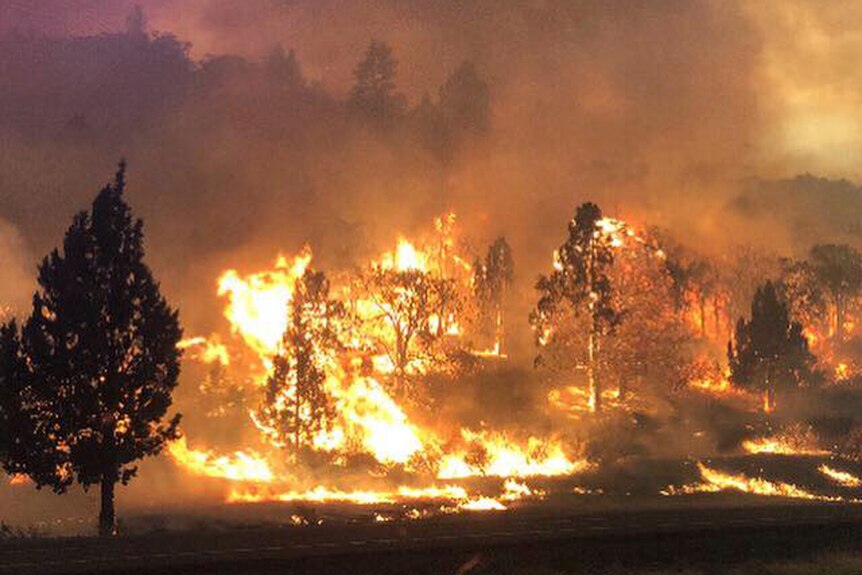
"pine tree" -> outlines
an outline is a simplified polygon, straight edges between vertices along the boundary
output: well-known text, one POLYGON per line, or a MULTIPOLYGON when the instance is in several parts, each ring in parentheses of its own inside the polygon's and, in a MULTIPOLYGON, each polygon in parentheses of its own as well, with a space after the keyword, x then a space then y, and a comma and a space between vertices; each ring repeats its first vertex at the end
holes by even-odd
POLYGON ((349 105, 354 110, 382 124, 388 124, 402 113, 405 105, 404 97, 396 91, 397 60, 393 56, 392 49, 386 44, 380 41, 374 40, 369 46, 362 61, 358 64, 354 72, 355 83, 350 95, 349 105))
POLYGON ((602 218, 601 210, 596 204, 587 202, 578 208, 575 217, 568 225, 569 238, 555 253, 554 271, 546 276, 541 276, 536 286, 541 298, 531 316, 531 322, 538 335, 540 345, 547 345, 553 337, 561 308, 565 306, 576 316, 586 315, 587 320, 586 365, 591 409, 595 412, 601 412, 601 388, 597 367, 601 338, 612 330, 620 320, 620 315, 613 305, 613 288, 608 272, 614 260, 611 239, 599 229, 602 218))
POLYGON ((177 312, 169 306, 144 259, 142 220, 135 219, 124 199, 125 163, 121 163, 116 179, 98 194, 90 211, 77 214, 66 234, 62 250, 54 250, 40 264, 32 313, 20 331, 14 324, 4 325, 0 339, 0 411, 6 426, 12 423, 12 448, 3 449, 2 464, 7 471, 26 474, 40 487, 47 486, 62 494, 76 481, 85 488, 97 484, 101 487, 100 535, 111 535, 115 529, 114 493, 116 483, 127 484, 136 474, 135 460, 158 454, 166 442, 178 436, 179 414, 165 421, 179 375, 181 353, 176 347, 182 336, 177 312))
POLYGON ((770 280, 756 290, 751 307, 751 319, 747 321, 743 318, 739 319, 734 340, 728 343, 728 356, 731 373, 731 381, 736 385, 763 393, 764 411, 771 411, 776 406, 776 391, 816 382, 816 375, 812 369, 816 359, 810 352, 800 324, 791 320, 787 304, 779 298, 775 287, 770 280))
POLYGON ((281 349, 274 359, 273 372, 268 380, 265 401, 258 413, 275 442, 291 446, 297 459, 302 449, 310 448, 317 434, 328 429, 335 415, 333 403, 325 388, 328 367, 340 345, 340 335, 345 314, 344 304, 329 298, 330 284, 324 274, 308 270, 297 283, 288 308, 288 327, 283 337, 281 349))
POLYGON ((451 131, 456 135, 461 133, 480 134, 485 133, 488 129, 490 121, 490 102, 488 85, 481 79, 474 65, 468 61, 464 61, 452 73, 441 87, 439 91, 440 107, 451 131))

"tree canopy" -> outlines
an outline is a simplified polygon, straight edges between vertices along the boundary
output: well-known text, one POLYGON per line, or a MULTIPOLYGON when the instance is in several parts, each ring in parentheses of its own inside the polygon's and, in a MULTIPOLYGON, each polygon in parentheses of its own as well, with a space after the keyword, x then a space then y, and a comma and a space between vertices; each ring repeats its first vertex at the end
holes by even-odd
POLYGON ((86 488, 99 483, 102 489, 101 534, 111 534, 114 529, 114 484, 127 484, 136 474, 135 460, 158 454, 166 442, 178 436, 179 414, 165 420, 179 376, 181 352, 176 347, 182 335, 177 312, 169 306, 144 259, 143 223, 133 216, 123 196, 125 185, 125 163, 121 164, 115 180, 100 192, 89 210, 76 215, 66 234, 61 251, 57 248, 40 263, 38 275, 39 290, 34 294, 32 313, 20 331, 14 322, 3 326, 0 336, 0 421, 13 429, 11 445, 3 445, 0 456, 7 472, 27 474, 36 484, 62 493, 76 481, 86 488))
POLYGON ((814 364, 816 359, 810 352, 800 324, 791 320, 787 304, 779 298, 777 290, 770 280, 756 290, 752 303, 750 319, 740 318, 736 327, 735 338, 728 345, 728 357, 732 382, 736 385, 761 392, 764 397, 764 407, 767 412, 774 408, 776 391, 780 389, 788 389, 815 382, 814 364))

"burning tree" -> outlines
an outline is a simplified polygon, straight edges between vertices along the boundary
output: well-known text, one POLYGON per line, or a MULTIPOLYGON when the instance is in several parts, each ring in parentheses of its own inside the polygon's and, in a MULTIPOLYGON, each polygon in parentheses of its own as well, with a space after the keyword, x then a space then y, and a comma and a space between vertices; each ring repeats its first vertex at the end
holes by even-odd
POLYGON ((612 334, 603 340, 603 350, 607 363, 613 366, 613 373, 619 380, 619 398, 625 398, 631 388, 629 382, 640 383, 648 379, 652 382, 664 384, 680 381, 690 359, 687 354, 692 332, 679 317, 675 308, 673 295, 675 284, 665 265, 662 251, 649 245, 644 249, 624 249, 617 254, 610 274, 614 285, 614 306, 619 312, 621 320, 612 334))
POLYGON ((416 268, 397 269, 374 265, 367 279, 366 289, 377 313, 369 319, 372 324, 382 322, 378 329, 371 330, 378 335, 374 340, 383 350, 393 368, 396 391, 403 396, 412 396, 408 380, 411 371, 418 368, 417 363, 431 355, 431 345, 445 332, 444 321, 447 316, 446 310, 454 304, 454 294, 450 280, 436 278, 424 270, 416 268))
POLYGON ((483 262, 477 259, 474 265, 474 274, 473 281, 474 295, 478 303, 480 319, 480 331, 484 334, 492 333, 493 349, 496 354, 502 354, 505 334, 505 324, 504 311, 506 294, 514 279, 514 265, 511 249, 505 238, 499 237, 489 248, 483 262))
POLYGON ((738 321, 734 340, 728 343, 728 356, 732 382, 738 386, 756 390, 763 394, 765 411, 774 410, 776 390, 780 388, 796 387, 805 383, 814 383, 813 366, 816 360, 810 352, 800 324, 791 320, 787 304, 780 299, 772 282, 768 281, 755 292, 751 308, 751 318, 748 322, 742 317, 738 321))
POLYGON ((135 460, 160 453, 166 441, 177 438, 179 415, 164 421, 180 371, 180 329, 177 312, 168 305, 144 260, 142 221, 134 219, 123 197, 126 165, 122 163, 114 181, 98 194, 90 212, 78 213, 66 234, 62 251, 54 250, 39 266, 38 282, 41 289, 33 297, 33 312, 21 331, 12 323, 2 329, 0 390, 2 421, 12 422, 11 449, 3 449, 2 464, 8 472, 28 475, 38 487, 47 486, 63 493, 75 480, 85 487, 101 484, 100 535, 111 535, 115 529, 114 493, 116 483, 127 484, 136 474, 135 460))
POLYGON ((810 255, 810 260, 812 268, 816 277, 828 294, 833 314, 832 318, 835 340, 839 343, 843 342, 847 308, 852 298, 859 295, 862 290, 862 254, 850 246, 829 244, 813 246, 810 255))
POLYGON ((587 320, 586 367, 590 397, 590 407, 595 412, 601 412, 601 388, 597 371, 597 360, 602 337, 610 332, 619 322, 620 316, 613 303, 613 290, 609 270, 614 261, 613 238, 603 231, 603 220, 601 210, 595 203, 585 203, 578 208, 575 217, 568 225, 569 238, 555 253, 554 270, 549 276, 541 276, 536 286, 540 293, 540 298, 531 316, 531 322, 538 335, 538 343, 543 346, 551 342, 558 323, 568 314, 576 317, 585 315, 587 320))
POLYGON ((330 298, 330 284, 324 274, 308 269, 296 283, 295 290, 288 306, 288 326, 284 334, 279 351, 273 360, 273 368, 267 380, 265 400, 256 417, 277 445, 291 445, 297 458, 303 448, 311 448, 316 437, 329 429, 335 415, 333 403, 326 389, 327 370, 335 360, 336 353, 341 346, 340 338, 345 312, 344 304, 330 298))

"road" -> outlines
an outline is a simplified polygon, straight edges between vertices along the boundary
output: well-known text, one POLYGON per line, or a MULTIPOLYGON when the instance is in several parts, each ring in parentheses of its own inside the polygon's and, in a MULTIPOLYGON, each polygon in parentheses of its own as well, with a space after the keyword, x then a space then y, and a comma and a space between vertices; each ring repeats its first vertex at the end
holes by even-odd
POLYGON ((289 566, 291 573, 498 573, 516 565, 543 566, 556 569, 583 569, 610 562, 621 565, 652 566, 678 561, 695 562, 735 561, 753 558, 786 557, 827 547, 854 548, 862 533, 862 506, 832 505, 774 505, 731 508, 686 508, 579 514, 564 511, 512 512, 448 516, 428 520, 370 524, 190 531, 118 538, 108 541, 86 538, 17 540, 0 543, 0 573, 68 574, 87 573, 284 573, 289 566))

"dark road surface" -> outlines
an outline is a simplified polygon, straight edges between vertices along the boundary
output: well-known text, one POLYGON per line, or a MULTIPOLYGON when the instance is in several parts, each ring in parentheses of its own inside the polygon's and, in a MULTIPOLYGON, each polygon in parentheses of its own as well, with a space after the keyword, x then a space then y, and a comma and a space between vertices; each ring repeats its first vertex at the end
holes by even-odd
POLYGON ((299 573, 502 573, 525 566, 558 570, 586 569, 609 564, 632 567, 651 567, 680 562, 695 564, 729 563, 751 559, 788 558, 827 549, 853 550, 862 540, 862 506, 830 505, 771 506, 724 508, 684 508, 668 510, 579 514, 511 512, 449 516, 420 521, 357 525, 334 525, 165 533, 101 541, 87 538, 15 540, 0 543, 0 574, 9 573, 299 573))

